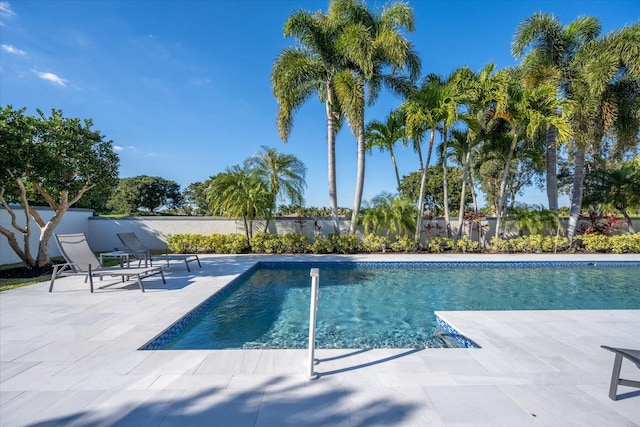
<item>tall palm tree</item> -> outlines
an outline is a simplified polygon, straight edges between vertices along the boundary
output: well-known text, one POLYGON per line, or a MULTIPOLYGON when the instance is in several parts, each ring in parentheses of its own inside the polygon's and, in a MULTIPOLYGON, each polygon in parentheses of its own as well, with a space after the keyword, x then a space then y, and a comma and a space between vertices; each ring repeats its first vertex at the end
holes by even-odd
MULTIPOLYGON (((517 58, 521 58, 526 54, 522 64, 525 70, 525 81, 534 86, 542 84, 552 84, 560 87, 563 91, 565 96, 571 96, 571 91, 568 85, 571 78, 571 64, 576 53, 581 46, 597 37, 600 32, 600 25, 598 19, 593 17, 580 17, 564 27, 555 15, 548 13, 538 12, 523 21, 518 25, 512 41, 512 53, 517 58)), ((546 135, 546 187, 549 209, 556 211, 558 207, 557 156, 556 152, 557 142, 557 133, 554 125, 548 125, 546 135)))
POLYGON ((354 233, 361 204, 364 185, 366 148, 365 141, 365 106, 374 103, 383 87, 399 94, 408 94, 410 82, 418 76, 420 71, 420 60, 411 43, 405 38, 404 33, 413 32, 415 17, 412 8, 402 2, 392 2, 385 5, 380 13, 370 11, 364 0, 332 0, 329 7, 329 15, 333 21, 341 21, 344 25, 338 37, 337 43, 351 73, 340 74, 340 82, 341 98, 345 100, 342 104, 345 117, 357 139, 357 157, 356 188, 350 228, 350 233, 354 233), (403 74, 406 69, 408 77, 403 74))
POLYGON ((394 145, 400 140, 403 145, 407 145, 407 139, 405 130, 404 119, 400 111, 396 110, 390 112, 385 122, 374 120, 368 123, 365 130, 365 147, 370 153, 375 146, 381 151, 389 151, 397 182, 397 191, 400 192, 401 182, 394 152, 394 145))
POLYGON ((270 214, 265 225, 265 232, 267 228, 278 200, 282 202, 290 201, 294 205, 304 205, 304 200, 303 193, 306 186, 305 178, 306 174, 306 166, 294 156, 289 154, 281 154, 274 148, 262 146, 262 151, 251 157, 246 160, 244 165, 246 170, 263 180, 266 184, 273 197, 274 203, 270 210, 270 214))
POLYGON ((253 220, 260 217, 268 218, 274 204, 274 197, 267 185, 260 177, 241 167, 236 165, 213 177, 207 190, 207 195, 211 213, 229 217, 242 218, 244 225, 247 242, 251 240, 253 229, 253 220))
POLYGON ((570 214, 567 235, 571 241, 574 237, 582 205, 585 156, 587 150, 600 145, 606 136, 612 136, 618 146, 627 147, 637 147, 640 128, 640 119, 637 108, 637 99, 640 95, 640 24, 635 24, 609 33, 582 46, 576 54, 573 64, 574 76, 571 83, 575 104, 572 120, 576 143, 574 173, 570 214))
POLYGON ((344 69, 344 58, 338 53, 337 37, 341 29, 341 23, 320 12, 314 13, 301 10, 292 14, 284 25, 284 37, 294 37, 297 41, 296 45, 286 48, 279 54, 273 65, 271 76, 272 91, 278 103, 277 124, 281 140, 287 141, 293 125, 293 115, 314 93, 325 105, 327 124, 327 145, 329 196, 334 232, 339 233, 336 176, 335 146, 336 134, 341 125, 343 94, 345 90, 340 88, 342 75, 350 73, 344 69))

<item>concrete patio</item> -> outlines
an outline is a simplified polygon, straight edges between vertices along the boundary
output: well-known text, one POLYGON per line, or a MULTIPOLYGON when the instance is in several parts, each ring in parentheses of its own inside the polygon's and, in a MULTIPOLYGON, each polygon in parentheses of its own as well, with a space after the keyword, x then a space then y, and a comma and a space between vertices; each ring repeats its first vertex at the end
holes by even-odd
MULTIPOLYGON (((107 287, 91 294, 81 278, 60 278, 51 294, 47 292, 48 282, 0 293, 0 425, 8 426, 496 426, 640 426, 640 390, 620 386, 618 402, 607 397, 614 356, 599 345, 640 349, 640 307, 636 310, 440 312, 442 318, 482 347, 474 349, 317 350, 319 379, 311 382, 304 379, 306 350, 234 350, 144 351, 136 350, 213 293, 260 260, 315 260, 315 255, 296 256, 202 256, 202 268, 193 267, 190 273, 177 263, 168 271, 166 286, 157 277, 145 279, 146 293, 141 293, 134 282, 107 287)), ((566 260, 639 260, 638 255, 562 255, 464 255, 329 256, 341 260, 405 261, 566 260)), ((625 360, 622 373, 627 378, 640 379, 640 370, 625 360)))

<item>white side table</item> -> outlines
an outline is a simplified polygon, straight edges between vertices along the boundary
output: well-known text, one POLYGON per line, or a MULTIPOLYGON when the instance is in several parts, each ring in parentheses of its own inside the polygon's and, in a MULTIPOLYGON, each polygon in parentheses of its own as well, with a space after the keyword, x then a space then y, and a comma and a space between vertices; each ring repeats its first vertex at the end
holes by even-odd
POLYGON ((100 253, 100 264, 103 265, 103 259, 106 258, 117 258, 119 259, 120 267, 124 267, 123 266, 125 260, 129 268, 130 254, 128 251, 112 251, 108 252, 100 253))

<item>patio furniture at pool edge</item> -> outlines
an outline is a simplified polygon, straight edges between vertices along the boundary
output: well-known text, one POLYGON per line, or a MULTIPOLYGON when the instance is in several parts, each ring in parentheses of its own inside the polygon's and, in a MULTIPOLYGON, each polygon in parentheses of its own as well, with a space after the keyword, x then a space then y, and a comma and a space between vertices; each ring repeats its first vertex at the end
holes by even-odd
POLYGON ((184 262, 188 271, 190 272, 189 262, 196 261, 201 268, 201 264, 197 254, 172 254, 152 255, 149 249, 143 245, 134 232, 129 232, 127 233, 117 233, 118 238, 129 251, 133 255, 139 260, 139 266, 142 259, 147 266, 147 260, 153 267, 153 261, 166 261, 168 267, 171 260, 184 262))
POLYGON ((85 282, 88 280, 90 284, 90 291, 94 293, 93 277, 99 277, 108 276, 115 277, 120 276, 123 282, 131 276, 135 276, 142 292, 146 292, 141 279, 156 274, 160 274, 164 284, 166 281, 161 267, 138 268, 106 267, 102 266, 89 246, 84 233, 75 233, 71 234, 55 234, 55 239, 62 254, 67 263, 55 265, 50 284, 49 292, 52 292, 55 280, 59 276, 85 276, 85 282))
POLYGON ((609 392, 609 398, 614 401, 617 400, 617 389, 618 385, 624 385, 629 387, 640 388, 640 381, 637 381, 620 378, 621 367, 623 358, 627 359, 636 365, 640 370, 640 350, 616 348, 601 345, 602 348, 615 353, 615 357, 609 392))

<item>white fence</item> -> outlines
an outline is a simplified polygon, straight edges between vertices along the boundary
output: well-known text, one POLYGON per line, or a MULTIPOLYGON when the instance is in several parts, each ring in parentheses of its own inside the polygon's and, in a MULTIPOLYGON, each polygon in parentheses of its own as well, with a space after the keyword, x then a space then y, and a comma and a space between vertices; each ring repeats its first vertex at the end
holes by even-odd
MULTIPOLYGON (((115 233, 128 232, 135 232, 145 246, 151 249, 160 250, 166 249, 166 242, 168 234, 178 234, 189 233, 206 235, 239 233, 244 235, 245 229, 242 220, 211 217, 129 217, 115 218, 93 217, 93 210, 72 208, 68 211, 54 233, 71 233, 84 232, 92 249, 98 253, 122 248, 122 244, 115 233)), ((332 220, 326 219, 279 217, 269 223, 268 232, 280 234, 295 232, 305 234, 311 237, 317 232, 327 234, 333 232, 332 220)), ((5 236, 0 236, 0 265, 21 262, 9 245, 5 236)), ((443 219, 439 218, 432 221, 425 219, 423 225, 428 227, 430 235, 446 235, 443 219)), ((32 223, 32 233, 30 241, 33 252, 37 251, 40 232, 36 224, 32 223)), ((6 210, 0 208, 0 225, 13 231, 10 217, 6 210)), ((489 218, 481 223, 489 228, 484 237, 485 241, 490 241, 495 225, 495 218, 489 218)), ((38 207, 37 209, 45 222, 51 218, 53 213, 49 207, 38 207)), ((264 231, 265 221, 255 221, 253 225, 254 232, 264 231)), ((20 224, 24 226, 25 218, 20 207, 14 207, 20 224)), ((350 221, 344 218, 340 223, 340 230, 343 234, 348 230, 350 221)), ((59 256, 60 254, 56 244, 50 241, 50 256, 59 256)), ((509 234, 518 233, 513 224, 506 223, 509 234)), ((640 230, 640 218, 634 218, 633 222, 635 230, 640 230)), ((452 221, 451 225, 453 229, 457 229, 457 221, 452 221)), ((474 230, 471 238, 477 239, 478 232, 474 230)), ((562 225, 566 227, 566 218, 562 225)))

